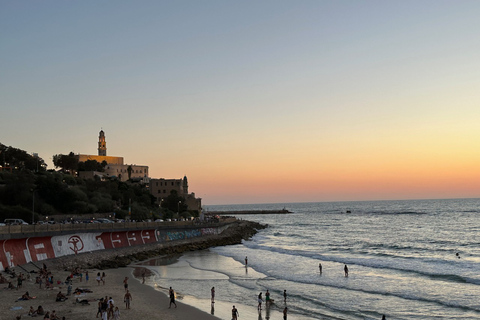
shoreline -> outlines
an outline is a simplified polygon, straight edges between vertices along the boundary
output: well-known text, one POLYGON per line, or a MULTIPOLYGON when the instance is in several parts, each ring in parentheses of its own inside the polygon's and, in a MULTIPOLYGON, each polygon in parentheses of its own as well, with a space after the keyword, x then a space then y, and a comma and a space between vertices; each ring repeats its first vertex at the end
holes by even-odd
MULTIPOLYGON (((218 235, 214 235, 198 238, 109 250, 95 251, 72 256, 67 256, 42 261, 54 275, 54 288, 48 290, 44 288, 40 289, 38 284, 34 284, 38 272, 25 273, 25 266, 18 266, 13 268, 18 274, 22 273, 30 278, 24 280, 21 289, 4 289, 8 284, 0 284, 0 308, 5 311, 6 319, 12 319, 29 317, 28 313, 31 305, 35 310, 40 305, 47 311, 55 310, 57 315, 61 318, 80 320, 90 320, 97 312, 98 299, 107 296, 113 298, 120 310, 122 320, 150 319, 160 317, 165 320, 198 319, 210 320, 219 318, 188 304, 178 301, 178 309, 168 309, 169 299, 165 293, 143 283, 133 275, 137 265, 132 264, 154 257, 163 257, 188 251, 194 251, 216 246, 221 246, 241 243, 242 239, 247 239, 257 232, 256 230, 267 226, 247 221, 237 221, 234 226, 228 228, 218 235), (89 305, 82 305, 75 302, 75 298, 72 294, 65 302, 55 302, 57 292, 67 293, 67 285, 63 282, 75 267, 84 272, 89 270, 89 281, 80 281, 81 277, 73 277, 72 290, 78 287, 91 290, 93 293, 86 293, 79 298, 89 300, 89 305), (131 309, 126 310, 123 301, 124 294, 123 279, 129 277, 129 289, 132 295, 131 309), (97 272, 106 272, 106 285, 98 285, 95 279, 97 272), (35 299, 17 301, 27 290, 35 299)), ((6 273, 1 273, 9 279, 16 285, 16 279, 8 277, 6 273)), ((38 316, 38 320, 44 316, 38 316)))

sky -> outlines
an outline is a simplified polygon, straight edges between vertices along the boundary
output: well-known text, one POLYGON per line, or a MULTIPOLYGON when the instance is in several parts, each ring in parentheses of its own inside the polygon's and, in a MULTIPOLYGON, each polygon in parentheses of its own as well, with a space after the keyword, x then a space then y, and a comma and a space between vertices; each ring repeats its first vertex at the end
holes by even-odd
POLYGON ((70 153, 97 154, 98 133, 105 130, 108 156, 122 156, 127 164, 148 165, 151 178, 188 178, 190 191, 201 197, 204 205, 228 204, 411 199, 467 198, 480 196, 480 1, 416 1, 281 1, 186 0, 182 1, 6 1, 0 0, 0 143, 38 154, 53 168, 52 155, 70 153))

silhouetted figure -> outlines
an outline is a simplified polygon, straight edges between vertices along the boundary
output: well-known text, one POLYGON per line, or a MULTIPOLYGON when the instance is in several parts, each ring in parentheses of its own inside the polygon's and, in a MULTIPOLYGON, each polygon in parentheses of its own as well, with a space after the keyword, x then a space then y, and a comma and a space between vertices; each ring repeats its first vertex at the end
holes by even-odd
POLYGON ((323 264, 319 263, 319 271, 321 275, 322 273, 322 265, 323 264))
POLYGON ((459 260, 461 258, 459 253, 457 251, 456 256, 459 260))
POLYGON ((349 271, 347 266, 345 263, 344 269, 345 277, 349 277, 348 276, 349 271))
POLYGON ((386 316, 384 314, 382 317, 382 320, 386 320, 386 316))

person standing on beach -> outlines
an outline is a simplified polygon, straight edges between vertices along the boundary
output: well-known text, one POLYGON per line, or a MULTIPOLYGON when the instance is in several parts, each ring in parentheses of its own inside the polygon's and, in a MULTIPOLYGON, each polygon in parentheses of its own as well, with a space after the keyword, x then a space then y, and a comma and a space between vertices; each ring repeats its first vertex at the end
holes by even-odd
POLYGON ((265 298, 266 297, 265 303, 266 301, 266 307, 268 308, 270 304, 270 294, 268 289, 266 292, 265 298))
POLYGON ((232 312, 232 320, 237 320, 237 319, 239 316, 238 310, 235 307, 235 305, 233 305, 232 312))
POLYGON ((323 264, 319 263, 319 271, 321 275, 322 273, 322 265, 323 264))
POLYGON ((288 309, 286 306, 283 311, 283 320, 287 320, 287 315, 288 309))
POLYGON ((248 259, 246 255, 245 260, 245 267, 249 266, 248 265, 248 259))
POLYGON ((384 314, 382 317, 382 320, 386 320, 386 316, 384 314))
POLYGON ((123 281, 125 291, 129 290, 128 289, 128 277, 125 277, 125 279, 123 281))
POLYGON ((144 268, 142 271, 142 284, 146 283, 145 282, 145 279, 146 271, 144 268))
POLYGON ((284 290, 283 295, 284 299, 284 303, 286 303, 287 298, 287 294, 286 290, 284 290))
POLYGON ((262 292, 260 292, 260 294, 258 296, 258 310, 260 311, 262 308, 262 303, 263 301, 262 296, 262 292))
POLYGON ((211 302, 214 303, 215 295, 215 287, 212 287, 211 290, 211 302))
POLYGON ((348 276, 349 271, 347 266, 345 263, 344 269, 345 277, 349 277, 348 276))
POLYGON ((130 309, 130 303, 133 299, 131 294, 130 294, 129 290, 127 290, 124 297, 124 301, 126 305, 126 309, 130 309))
POLYGON ((103 272, 101 278, 101 279, 103 283, 104 286, 105 284, 105 280, 106 276, 105 272, 103 272))
POLYGON ((177 307, 175 300, 175 293, 171 286, 169 290, 170 301, 169 308, 171 308, 171 305, 174 304, 176 309, 177 307))
POLYGON ((88 269, 85 274, 85 279, 88 284, 89 276, 88 269))
POLYGON ((101 276, 99 271, 97 274, 96 280, 98 284, 99 286, 101 281, 101 276))

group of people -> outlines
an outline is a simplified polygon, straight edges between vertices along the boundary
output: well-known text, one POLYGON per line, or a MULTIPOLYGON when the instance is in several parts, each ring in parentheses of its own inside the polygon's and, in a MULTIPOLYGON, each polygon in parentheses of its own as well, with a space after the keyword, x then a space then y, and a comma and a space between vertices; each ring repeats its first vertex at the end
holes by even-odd
POLYGON ((34 317, 40 316, 44 316, 44 320, 65 320, 65 318, 64 316, 61 318, 57 315, 55 310, 49 311, 45 311, 41 305, 36 309, 34 309, 32 305, 29 310, 28 315, 34 317))
MULTIPOLYGON (((349 271, 348 267, 345 263, 344 268, 344 273, 345 277, 348 277, 349 271)), ((323 272, 322 264, 320 262, 319 264, 319 273, 322 274, 323 272)))
POLYGON ((112 297, 105 296, 105 297, 100 299, 98 303, 98 308, 96 316, 97 319, 100 314, 101 319, 104 320, 120 320, 120 311, 118 307, 114 305, 114 301, 112 297))

